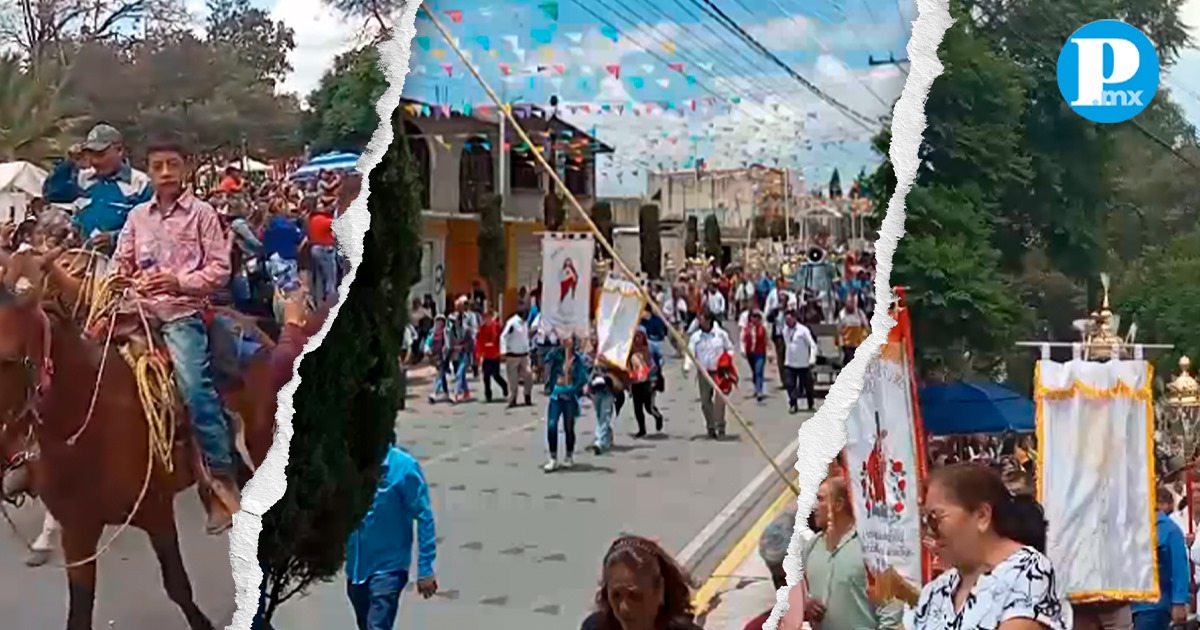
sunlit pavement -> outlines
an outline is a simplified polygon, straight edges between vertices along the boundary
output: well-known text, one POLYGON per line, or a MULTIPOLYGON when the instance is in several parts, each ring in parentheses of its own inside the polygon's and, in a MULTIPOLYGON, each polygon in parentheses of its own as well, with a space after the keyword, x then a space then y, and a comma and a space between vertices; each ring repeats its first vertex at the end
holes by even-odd
MULTIPOLYGON (((439 539, 437 570, 442 594, 425 602, 411 589, 405 593, 397 628, 519 627, 525 630, 576 628, 594 602, 601 561, 609 543, 624 531, 653 537, 677 554, 707 529, 712 531, 709 570, 737 538, 723 528, 709 525, 756 479, 762 479, 767 463, 729 417, 730 441, 716 444, 706 439, 693 376, 684 380, 677 360, 669 365, 667 391, 658 399, 667 421, 664 437, 636 441, 629 436, 636 428, 630 405, 621 411, 614 453, 598 457, 582 451, 593 439, 594 415, 589 403, 583 411, 575 469, 547 474, 540 469, 545 460, 543 396, 535 392, 535 407, 506 410, 503 403, 430 404, 415 396, 397 426, 401 442, 422 459, 431 488, 439 539)), ((315 588, 306 598, 286 604, 275 616, 278 630, 313 630, 346 626, 353 622, 342 580, 315 588)), ((761 406, 740 392, 733 394, 774 457, 786 452, 804 415, 788 416, 784 394, 777 387, 761 406)), ((755 519, 766 506, 758 500, 781 487, 772 476, 722 524, 755 519)))

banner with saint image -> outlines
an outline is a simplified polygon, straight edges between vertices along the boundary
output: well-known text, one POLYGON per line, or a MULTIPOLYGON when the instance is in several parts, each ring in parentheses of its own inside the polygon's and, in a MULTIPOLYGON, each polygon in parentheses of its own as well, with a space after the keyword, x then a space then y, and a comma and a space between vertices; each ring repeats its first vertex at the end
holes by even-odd
POLYGON ((598 356, 611 365, 625 368, 632 348, 633 339, 639 325, 645 306, 644 302, 633 283, 610 275, 605 281, 601 291, 597 311, 596 324, 598 356))
POLYGON ((580 338, 590 338, 590 312, 592 271, 595 243, 591 233, 545 233, 542 240, 543 254, 543 283, 540 308, 542 324, 560 338, 570 334, 580 338))

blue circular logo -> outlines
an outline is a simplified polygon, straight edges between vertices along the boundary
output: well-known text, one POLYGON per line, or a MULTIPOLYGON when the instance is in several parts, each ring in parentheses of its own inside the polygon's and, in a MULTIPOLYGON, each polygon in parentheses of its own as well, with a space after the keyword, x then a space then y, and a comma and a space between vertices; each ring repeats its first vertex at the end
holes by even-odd
POLYGON ((1155 47, 1146 35, 1135 27, 1117 20, 1101 20, 1086 25, 1076 31, 1063 46, 1057 62, 1057 79, 1061 94, 1071 108, 1086 119, 1100 123, 1118 123, 1131 119, 1146 108, 1156 93, 1160 80, 1159 59, 1155 47))

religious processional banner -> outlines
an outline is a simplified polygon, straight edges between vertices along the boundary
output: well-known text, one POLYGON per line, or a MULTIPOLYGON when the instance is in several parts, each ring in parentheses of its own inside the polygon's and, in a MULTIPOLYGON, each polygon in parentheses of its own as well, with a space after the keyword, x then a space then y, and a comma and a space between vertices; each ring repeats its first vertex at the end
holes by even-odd
MULTIPOLYGON (((913 344, 910 320, 902 299, 892 313, 897 322, 879 356, 869 364, 862 392, 847 421, 848 439, 844 453, 849 486, 857 520, 857 529, 867 570, 875 592, 883 600, 894 599, 904 592, 918 592, 926 579, 928 563, 922 542, 919 496, 924 476, 924 445, 913 370, 913 344)), ((903 298, 903 289, 896 289, 897 296, 903 298)))
POLYGON ((633 339, 641 319, 645 304, 634 283, 610 275, 605 281, 602 288, 597 311, 596 324, 598 356, 611 365, 625 368, 632 348, 633 339))
POLYGON ((1146 361, 1111 361, 1104 363, 1075 360, 1064 363, 1041 359, 1037 365, 1035 380, 1036 424, 1038 447, 1037 491, 1048 522, 1047 555, 1053 563, 1060 583, 1072 601, 1079 603, 1101 601, 1157 601, 1159 590, 1155 563, 1156 531, 1152 395, 1153 369, 1146 361))
POLYGON ((592 267, 595 245, 593 237, 590 233, 548 233, 543 235, 543 285, 541 299, 541 317, 543 324, 560 338, 566 335, 574 335, 579 338, 590 338, 590 314, 592 267))

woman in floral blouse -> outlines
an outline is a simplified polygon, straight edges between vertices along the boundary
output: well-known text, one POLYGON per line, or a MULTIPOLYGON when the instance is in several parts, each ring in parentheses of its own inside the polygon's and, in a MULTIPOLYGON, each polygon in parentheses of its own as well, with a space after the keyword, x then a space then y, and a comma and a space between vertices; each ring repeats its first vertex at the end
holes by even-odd
POLYGON ((910 630, 1068 630, 1073 627, 1072 608, 1061 591, 1053 566, 1045 554, 1046 524, 1041 507, 1030 497, 1011 495, 998 473, 980 464, 962 463, 933 471, 926 493, 923 519, 929 544, 948 569, 924 587, 915 607, 905 612, 904 627, 910 630))

